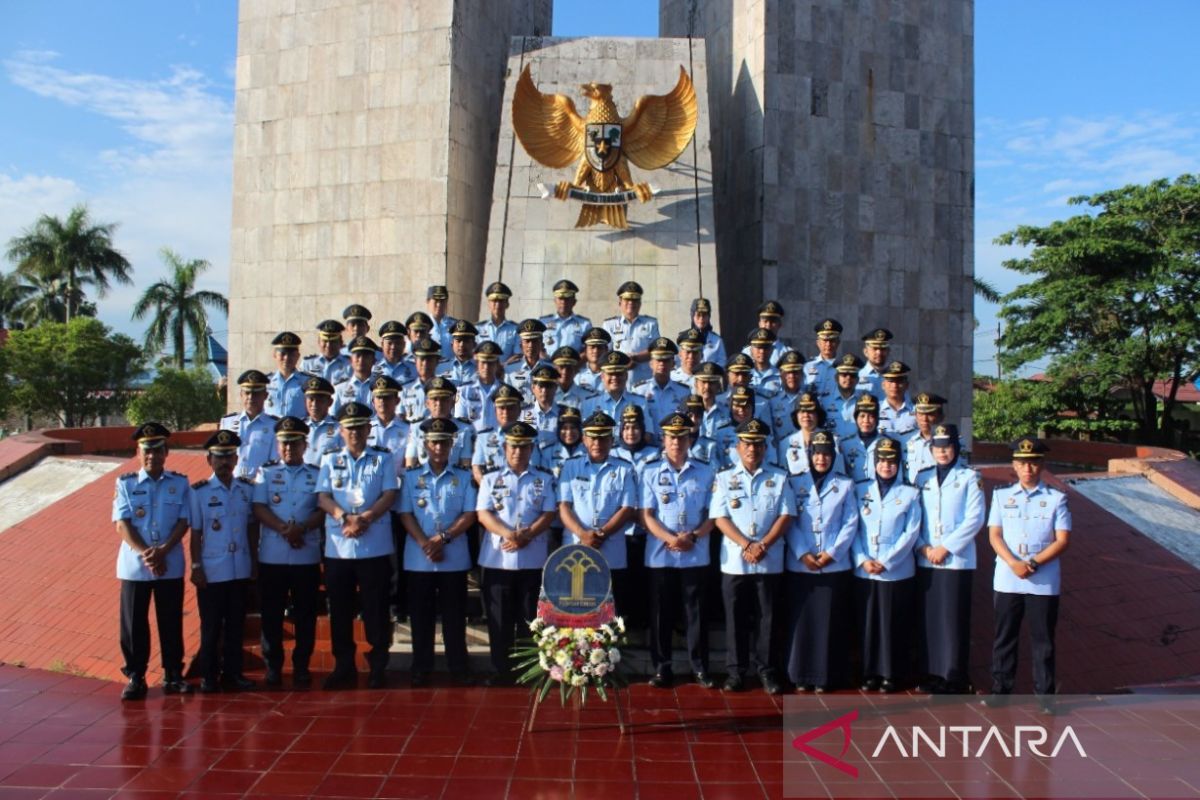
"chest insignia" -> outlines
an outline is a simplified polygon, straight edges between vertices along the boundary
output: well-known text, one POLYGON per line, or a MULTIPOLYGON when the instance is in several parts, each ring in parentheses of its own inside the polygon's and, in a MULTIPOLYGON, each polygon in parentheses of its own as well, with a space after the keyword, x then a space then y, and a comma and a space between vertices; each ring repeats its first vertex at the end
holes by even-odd
POLYGON ((146 516, 146 511, 144 507, 140 507, 136 509, 135 514, 138 518, 142 518, 146 516))

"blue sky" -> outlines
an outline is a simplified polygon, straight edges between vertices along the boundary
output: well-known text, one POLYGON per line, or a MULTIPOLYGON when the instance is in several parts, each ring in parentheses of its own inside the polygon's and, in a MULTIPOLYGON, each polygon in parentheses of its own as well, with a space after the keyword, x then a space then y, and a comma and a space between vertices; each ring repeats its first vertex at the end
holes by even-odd
MULTIPOLYGON (((8 0, 0 38, 0 236, 4 243, 43 212, 64 214, 74 202, 88 201, 97 220, 121 222, 116 241, 134 263, 138 287, 118 290, 99 305, 104 322, 138 337, 142 326, 129 320, 129 307, 142 288, 162 275, 157 249, 167 244, 187 258, 207 258, 214 264, 204 288, 227 289, 234 58, 236 54, 236 0, 123 0, 118 4, 62 0, 8 0)), ((1013 251, 991 245, 992 238, 1019 223, 1043 223, 1073 213, 1064 201, 1070 196, 1200 169, 1200 107, 1192 60, 1194 34, 1200 27, 1200 3, 1178 0, 1138 3, 1109 0, 976 0, 976 271, 1005 290, 1015 287, 1015 276, 999 266, 1013 251)), ((555 35, 657 35, 657 4, 649 0, 609 0, 599 16, 592 1, 555 0, 555 35)), ((977 370, 992 371, 994 308, 979 306, 977 370)))

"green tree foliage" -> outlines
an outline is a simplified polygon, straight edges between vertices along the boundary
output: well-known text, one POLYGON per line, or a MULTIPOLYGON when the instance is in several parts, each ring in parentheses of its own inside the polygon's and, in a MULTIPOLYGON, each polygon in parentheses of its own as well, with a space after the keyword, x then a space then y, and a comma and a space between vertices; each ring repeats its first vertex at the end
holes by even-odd
POLYGON ((15 407, 32 416, 54 416, 64 427, 79 427, 124 409, 129 399, 130 385, 143 366, 141 349, 127 336, 112 333, 100 321, 86 317, 78 317, 67 323, 45 323, 26 330, 11 332, 6 346, 12 401, 15 407))
POLYGON ((35 291, 34 287, 25 284, 16 272, 4 274, 0 274, 0 328, 7 328, 18 327, 22 322, 22 308, 28 299, 35 291))
POLYGON ((81 314, 86 299, 84 291, 87 286, 95 287, 98 297, 105 297, 113 282, 130 285, 132 267, 123 255, 113 247, 112 237, 117 227, 116 223, 100 224, 92 222, 86 205, 78 205, 71 210, 65 220, 52 215, 42 215, 34 225, 9 241, 6 255, 23 277, 36 280, 58 293, 60 316, 57 321, 68 321, 81 314))
POLYGON ((194 345, 194 359, 197 364, 206 362, 208 357, 207 329, 208 325, 207 308, 228 313, 228 301, 221 293, 195 289, 196 279, 212 265, 206 260, 185 261, 169 248, 163 248, 159 253, 171 271, 167 280, 157 282, 146 289, 135 305, 132 314, 132 319, 139 320, 154 312, 143 343, 148 354, 162 351, 169 340, 172 347, 175 366, 181 370, 185 364, 185 335, 190 335, 194 345))
MULTIPOLYGON (((1048 372, 1059 392, 1096 407, 1115 390, 1125 390, 1131 395, 1141 441, 1169 443, 1176 390, 1200 370, 1200 182, 1195 175, 1183 175, 1173 182, 1163 179, 1144 186, 1133 185, 1069 201, 1075 205, 1088 205, 1092 211, 1044 226, 1021 226, 997 238, 996 243, 1030 248, 1027 254, 1003 264, 1031 279, 1004 298, 1000 316, 1007 324, 1001 340, 1001 364, 1007 372, 1048 357, 1052 368, 1048 372), (1158 379, 1168 381, 1169 393, 1159 416, 1153 385, 1158 379)), ((1111 408, 1092 409, 1110 415, 1111 408)))
POLYGON ((217 421, 223 413, 224 404, 207 369, 200 367, 187 370, 180 370, 167 367, 161 370, 151 385, 131 400, 126 410, 126 416, 134 425, 153 420, 163 422, 175 430, 188 430, 201 423, 217 421))
POLYGON ((1047 384, 1022 379, 996 382, 990 391, 976 390, 973 397, 972 414, 972 433, 978 441, 1007 442, 1028 434, 1044 430, 1053 418, 1056 410, 1047 384))

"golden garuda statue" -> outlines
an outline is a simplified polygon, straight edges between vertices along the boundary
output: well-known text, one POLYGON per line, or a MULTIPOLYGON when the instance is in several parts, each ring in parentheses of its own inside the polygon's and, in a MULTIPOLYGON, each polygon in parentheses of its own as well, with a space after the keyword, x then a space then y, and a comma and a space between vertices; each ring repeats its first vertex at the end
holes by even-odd
POLYGON ((518 80, 513 99, 513 127, 523 146, 533 159, 550 168, 564 168, 579 160, 574 181, 560 181, 552 193, 560 200, 571 198, 584 201, 576 228, 603 223, 617 229, 627 229, 626 204, 633 199, 646 202, 656 190, 647 183, 633 183, 626 159, 645 171, 659 169, 672 163, 690 143, 698 117, 694 85, 682 66, 676 87, 666 95, 640 97, 629 117, 621 118, 612 99, 612 85, 592 82, 582 85, 582 92, 591 102, 586 118, 579 117, 572 99, 562 94, 542 94, 534 85, 527 65, 518 80))

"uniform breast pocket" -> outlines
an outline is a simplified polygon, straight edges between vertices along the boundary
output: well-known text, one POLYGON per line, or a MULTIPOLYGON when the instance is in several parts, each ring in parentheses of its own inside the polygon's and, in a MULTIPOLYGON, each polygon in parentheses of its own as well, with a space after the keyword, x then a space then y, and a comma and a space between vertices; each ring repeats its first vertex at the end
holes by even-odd
POLYGON ((204 558, 216 558, 225 554, 229 541, 226 511, 222 509, 208 513, 205 518, 206 525, 203 534, 203 546, 202 553, 204 558))

